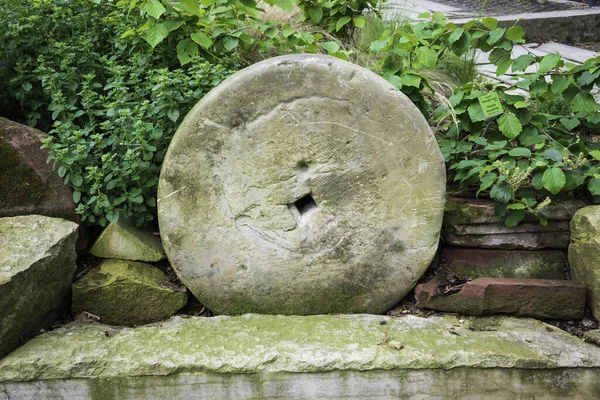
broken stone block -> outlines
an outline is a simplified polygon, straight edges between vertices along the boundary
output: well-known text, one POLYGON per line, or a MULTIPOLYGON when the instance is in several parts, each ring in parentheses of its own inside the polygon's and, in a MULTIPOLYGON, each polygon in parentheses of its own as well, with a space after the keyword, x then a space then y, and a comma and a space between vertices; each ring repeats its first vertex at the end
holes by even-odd
POLYGON ((72 192, 52 168, 52 164, 47 164, 48 150, 40 148, 42 139, 48 136, 42 132, 27 126, 0 117, 0 188, 0 217, 6 217, 35 214, 66 219, 72 221, 77 221, 78 217, 75 211, 76 206, 73 200, 72 192))
POLYGON ((518 225, 514 227, 506 227, 504 219, 495 216, 495 208, 498 203, 488 200, 468 199, 448 196, 444 221, 444 239, 447 244, 455 246, 489 248, 533 250, 547 248, 566 249, 569 244, 570 231, 569 226, 570 220, 578 208, 585 206, 584 202, 576 200, 564 201, 551 204, 548 209, 550 214, 547 226, 542 226, 535 216, 528 216, 518 225))
POLYGON ((447 268, 459 276, 466 277, 472 279, 480 277, 542 279, 564 279, 564 267, 567 256, 565 252, 560 250, 550 250, 528 251, 445 247, 442 253, 447 262, 447 268))
POLYGON ((586 284, 587 290, 587 298, 590 309, 596 319, 600 319, 600 206, 590 206, 581 209, 576 213, 571 222, 571 228, 572 234, 568 254, 569 262, 573 279, 586 284))
POLYGON ((584 332, 584 338, 585 342, 593 344, 600 347, 600 329, 594 329, 596 330, 592 330, 584 332))
POLYGON ((445 296, 439 295, 438 288, 443 282, 444 278, 443 274, 439 274, 429 282, 417 285, 415 292, 417 307, 477 316, 496 314, 512 314, 518 316, 555 319, 580 319, 584 316, 585 298, 585 285, 577 282, 564 280, 497 278, 484 277, 475 279, 466 283, 458 293, 445 296))
POLYGON ((157 262, 165 257, 164 251, 161 242, 150 232, 139 228, 127 221, 121 219, 116 223, 111 223, 100 235, 89 252, 93 255, 102 258, 112 258, 136 261, 157 262))
POLYGON ((98 317, 100 322, 115 325, 123 325, 130 326, 141 325, 165 319, 174 314, 187 303, 187 294, 183 291, 176 291, 171 289, 163 272, 149 264, 122 260, 110 259, 104 261, 98 266, 72 285, 73 292, 72 309, 74 313, 88 312, 98 317))
POLYGON ((0 218, 0 358, 20 345, 44 328, 48 328, 61 317, 68 304, 71 284, 76 267, 75 260, 76 256, 75 245, 77 238, 77 224, 61 219, 35 215, 0 218))
POLYGON ((284 314, 357 313, 380 313, 389 309, 410 291, 436 254, 443 211, 445 187, 444 160, 426 120, 409 99, 381 77, 361 67, 324 55, 291 55, 265 60, 233 75, 203 98, 193 109, 176 132, 165 157, 158 188, 158 215, 163 243, 168 257, 181 280, 208 308, 220 314, 261 313, 284 314))

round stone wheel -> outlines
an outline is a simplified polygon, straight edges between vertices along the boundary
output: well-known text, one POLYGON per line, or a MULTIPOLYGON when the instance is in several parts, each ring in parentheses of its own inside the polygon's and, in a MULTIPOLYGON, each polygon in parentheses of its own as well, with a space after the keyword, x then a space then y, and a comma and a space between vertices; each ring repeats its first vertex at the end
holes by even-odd
POLYGON ((445 167, 439 147, 424 117, 407 97, 382 78, 361 67, 324 55, 292 55, 268 59, 234 74, 204 97, 188 114, 174 136, 164 160, 158 188, 158 218, 165 251, 180 279, 205 306, 219 314, 264 313, 275 314, 380 313, 389 309, 411 290, 431 262, 436 250, 443 215, 445 188, 445 167))

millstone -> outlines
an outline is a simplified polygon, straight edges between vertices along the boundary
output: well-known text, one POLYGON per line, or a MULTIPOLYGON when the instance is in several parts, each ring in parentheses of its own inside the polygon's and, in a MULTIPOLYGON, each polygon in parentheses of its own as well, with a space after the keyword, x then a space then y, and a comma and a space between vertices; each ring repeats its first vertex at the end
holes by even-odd
POLYGON ((182 282, 209 308, 217 313, 234 314, 249 312, 279 314, 358 313, 382 313, 409 292, 428 266, 436 250, 443 213, 445 186, 445 171, 442 157, 432 132, 417 108, 388 82, 368 70, 331 57, 316 55, 295 55, 272 58, 238 72, 204 97, 189 113, 174 136, 164 160, 158 191, 158 216, 165 251, 182 282))

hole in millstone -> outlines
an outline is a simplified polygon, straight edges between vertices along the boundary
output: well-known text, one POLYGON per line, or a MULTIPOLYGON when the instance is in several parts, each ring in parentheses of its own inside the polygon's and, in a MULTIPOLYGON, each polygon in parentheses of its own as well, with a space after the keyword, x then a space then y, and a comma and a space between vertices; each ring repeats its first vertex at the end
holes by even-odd
POLYGON ((318 206, 313 198, 310 193, 293 202, 295 203, 288 204, 288 208, 289 208, 292 215, 296 221, 301 222, 305 222, 309 215, 318 210, 318 206))
POLYGON ((309 167, 307 163, 303 161, 302 161, 298 163, 298 169, 302 172, 304 172, 308 171, 309 167))
POLYGON ((309 193, 301 198, 294 202, 294 204, 296 207, 298 211, 301 216, 306 214, 307 213, 311 210, 317 208, 317 204, 309 193))

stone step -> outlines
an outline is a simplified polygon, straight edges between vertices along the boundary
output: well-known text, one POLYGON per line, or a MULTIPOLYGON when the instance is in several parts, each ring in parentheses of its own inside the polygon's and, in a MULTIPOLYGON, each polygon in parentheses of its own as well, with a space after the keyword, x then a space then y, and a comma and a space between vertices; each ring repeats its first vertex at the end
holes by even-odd
POLYGON ((444 283, 444 274, 439 274, 427 283, 417 285, 415 292, 415 297, 417 301, 417 307, 470 315, 512 314, 518 316, 569 320, 583 318, 585 305, 586 288, 584 284, 572 281, 561 280, 535 279, 497 278, 484 277, 475 279, 466 283, 458 293, 445 296, 439 295, 438 287, 444 283))
POLYGON ((513 250, 490 250, 447 246, 443 249, 442 256, 446 260, 448 269, 459 276, 471 279, 482 277, 515 278, 540 279, 564 279, 564 265, 567 258, 566 252, 559 250, 523 251, 513 250))
POLYGON ((153 399, 312 399, 395 399, 399 398, 490 399, 514 399, 517 392, 520 398, 564 398, 593 399, 600 391, 600 348, 540 321, 524 318, 500 317, 478 318, 436 317, 361 315, 278 316, 244 315, 239 317, 173 319, 158 325, 135 328, 113 328, 98 324, 73 323, 38 337, 0 361, 0 399, 153 399))

